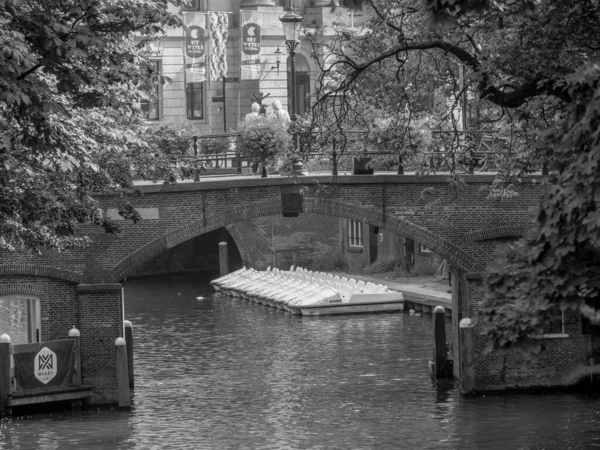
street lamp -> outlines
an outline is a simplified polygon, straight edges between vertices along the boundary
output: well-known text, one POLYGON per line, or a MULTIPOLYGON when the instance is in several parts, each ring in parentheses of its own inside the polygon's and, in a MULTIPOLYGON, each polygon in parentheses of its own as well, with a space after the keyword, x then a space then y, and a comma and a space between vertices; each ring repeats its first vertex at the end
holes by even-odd
POLYGON ((271 69, 277 69, 277 73, 279 76, 279 71, 282 54, 282 53, 279 47, 278 46, 276 50, 274 53, 276 60, 276 66, 271 66, 271 69))
POLYGON ((296 14, 291 8, 280 20, 282 23, 285 36, 286 44, 288 48, 290 56, 291 86, 291 113, 290 117, 293 122, 295 122, 297 118, 296 91, 295 55, 297 47, 300 43, 299 34, 304 18, 302 15, 296 14))

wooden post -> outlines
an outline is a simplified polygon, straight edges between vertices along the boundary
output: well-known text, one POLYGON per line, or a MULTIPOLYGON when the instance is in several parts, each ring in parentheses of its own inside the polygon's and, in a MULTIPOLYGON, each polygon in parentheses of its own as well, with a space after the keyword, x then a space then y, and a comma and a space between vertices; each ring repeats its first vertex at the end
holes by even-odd
POLYGON ((466 395, 473 393, 475 389, 474 362, 474 328, 470 318, 463 318, 459 324, 459 345, 461 369, 460 372, 460 378, 461 394, 466 395))
POLYGON ((0 337, 0 417, 12 414, 11 408, 9 405, 9 397, 11 393, 11 375, 10 371, 11 365, 11 338, 6 334, 2 334, 0 337))
POLYGON ((228 246, 227 242, 219 242, 219 254, 220 272, 220 276, 227 275, 229 273, 228 252, 228 246))
POLYGON ((116 352, 116 367, 118 391, 118 407, 130 407, 131 403, 128 374, 127 365, 126 343, 124 338, 120 337, 115 340, 116 352))
POLYGON ((134 379, 133 350, 133 331, 131 321, 124 321, 125 337, 126 345, 127 361, 129 382, 129 386, 132 390, 134 387, 134 379))
POLYGON ((434 349, 435 377, 447 377, 447 356, 446 345, 445 322, 445 309, 441 306, 437 306, 434 310, 434 349))
POLYGON ((82 386, 81 362, 80 341, 80 332, 74 327, 69 331, 68 335, 69 339, 75 340, 74 356, 73 360, 74 372, 73 370, 72 384, 74 387, 78 387, 82 386))

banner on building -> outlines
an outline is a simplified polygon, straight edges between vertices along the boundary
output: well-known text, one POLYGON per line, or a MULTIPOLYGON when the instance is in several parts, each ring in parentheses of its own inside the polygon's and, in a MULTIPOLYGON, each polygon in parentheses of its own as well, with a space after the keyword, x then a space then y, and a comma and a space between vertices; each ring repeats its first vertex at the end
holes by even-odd
POLYGON ((205 14, 191 13, 186 13, 183 15, 185 27, 184 36, 184 53, 185 75, 186 83, 197 83, 206 81, 206 52, 205 43, 206 18, 205 14))
POLYGON ((259 11, 241 11, 241 66, 241 80, 259 79, 261 71, 260 53, 261 51, 261 19, 259 11))
POLYGON ((215 81, 227 77, 227 57, 226 53, 228 33, 228 12, 210 12, 210 45, 209 47, 211 52, 210 59, 210 80, 215 81))
POLYGON ((36 391, 52 388, 64 388, 69 387, 73 374, 73 355, 75 340, 59 340, 28 344, 14 345, 14 352, 15 375, 17 382, 17 390, 21 392, 36 391))

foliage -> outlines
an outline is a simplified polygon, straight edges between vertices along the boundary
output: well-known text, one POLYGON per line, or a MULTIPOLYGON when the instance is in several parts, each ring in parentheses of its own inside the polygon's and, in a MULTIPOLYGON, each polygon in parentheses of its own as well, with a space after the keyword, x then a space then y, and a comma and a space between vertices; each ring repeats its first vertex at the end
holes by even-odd
POLYGON ((460 126, 465 96, 474 113, 470 124, 471 130, 484 131, 496 141, 490 145, 491 162, 500 175, 489 193, 490 200, 514 196, 511 187, 543 168, 550 170, 534 230, 516 245, 510 246, 489 271, 487 298, 481 306, 481 320, 494 348, 506 348, 517 345, 537 353, 543 343, 538 339, 548 321, 565 307, 578 307, 585 314, 598 321, 598 314, 585 305, 598 296, 600 218, 598 213, 600 138, 598 134, 600 73, 597 37, 600 31, 600 4, 591 0, 503 1, 423 0, 420 5, 404 0, 350 0, 372 14, 366 30, 357 33, 341 28, 329 32, 329 41, 318 35, 313 36, 315 54, 323 67, 316 104, 317 114, 328 114, 326 107, 333 97, 346 104, 339 110, 363 111, 378 107, 383 118, 399 120, 427 119, 427 129, 434 133, 447 132, 444 138, 433 137, 438 151, 448 156, 441 164, 468 163, 472 144, 479 145, 481 140, 468 141, 460 126))
POLYGON ((221 137, 217 138, 207 138, 198 140, 198 146, 199 154, 204 154, 208 155, 217 154, 224 154, 230 150, 231 146, 231 142, 230 138, 226 137, 221 137))
POLYGON ((145 171, 153 165, 153 159, 146 143, 138 132, 141 123, 138 105, 154 83, 162 81, 147 62, 147 42, 163 32, 164 27, 181 26, 181 20, 169 12, 167 2, 162 0, 99 0, 95 2, 66 0, 1 0, 0 8, 0 248, 8 251, 49 248, 61 249, 89 244, 89 238, 74 236, 79 223, 95 223, 111 233, 119 228, 108 219, 89 194, 110 192, 121 198, 120 210, 126 218, 137 219, 137 215, 125 200, 125 196, 134 192, 130 169, 145 171))
POLYGON ((292 147, 292 137, 286 126, 277 119, 270 118, 265 116, 260 116, 249 123, 241 122, 238 126, 238 148, 242 157, 252 160, 258 161, 266 165, 269 163, 273 163, 276 157, 290 158, 292 147))
POLYGON ((192 153, 193 138, 197 133, 197 129, 188 124, 171 123, 158 126, 149 126, 142 130, 142 136, 146 142, 153 147, 155 151, 160 150, 161 153, 175 157, 186 155, 192 153))
POLYGON ((401 266, 401 261, 395 258, 387 258, 385 259, 378 259, 374 262, 369 265, 365 266, 364 271, 365 274, 372 274, 388 272, 396 272, 401 266))
MULTIPOLYGON (((530 2, 436 2, 424 0, 418 8, 409 0, 366 0, 361 3, 369 20, 364 30, 353 30, 338 26, 312 34, 313 52, 321 68, 313 114, 317 122, 333 121, 341 134, 354 127, 363 129, 366 141, 379 152, 394 153, 414 167, 422 157, 422 146, 413 130, 453 133, 453 143, 436 148, 444 166, 451 171, 463 169, 455 165, 455 160, 467 152, 474 136, 481 142, 481 134, 463 133, 463 115, 466 100, 472 113, 466 124, 471 130, 484 131, 498 137, 505 144, 488 155, 501 167, 500 178, 503 182, 494 193, 493 197, 516 180, 542 168, 548 161, 541 136, 564 118, 566 105, 571 101, 565 82, 566 76, 595 53, 594 45, 589 46, 598 30, 597 9, 593 2, 557 1, 542 2, 533 12, 528 9, 530 2), (378 122, 391 125, 384 135, 379 128, 378 122), (442 27, 430 27, 432 21, 444 23, 442 27)), ((421 165, 422 172, 432 171, 429 165, 421 165)))
POLYGON ((547 138, 552 147, 556 170, 550 174, 547 189, 540 204, 536 229, 509 250, 502 260, 491 270, 488 279, 489 293, 482 305, 482 318, 495 347, 507 347, 531 343, 531 339, 542 334, 543 324, 559 309, 570 307, 580 308, 593 321, 598 322, 597 313, 584 304, 600 295, 600 282, 597 275, 600 268, 600 213, 598 209, 598 200, 600 192, 600 82, 600 66, 590 63, 584 65, 568 79, 569 93, 574 99, 569 116, 559 131, 550 133, 547 138))

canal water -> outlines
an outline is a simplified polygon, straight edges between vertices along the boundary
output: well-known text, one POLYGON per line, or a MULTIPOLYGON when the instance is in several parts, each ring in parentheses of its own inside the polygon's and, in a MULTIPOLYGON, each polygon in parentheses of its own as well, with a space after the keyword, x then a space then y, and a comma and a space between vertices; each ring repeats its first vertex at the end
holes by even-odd
POLYGON ((206 281, 192 276, 172 275, 126 281, 125 288, 126 317, 134 326, 136 384, 132 411, 99 409, 29 415, 0 420, 0 449, 328 449, 571 449, 600 448, 600 397, 578 394, 493 396, 461 399, 456 387, 447 383, 436 384, 430 377, 427 363, 432 352, 432 319, 428 316, 418 317, 403 313, 323 317, 303 317, 215 294, 206 281))

